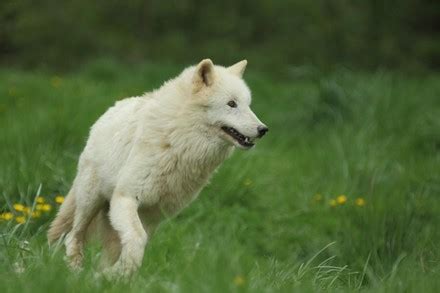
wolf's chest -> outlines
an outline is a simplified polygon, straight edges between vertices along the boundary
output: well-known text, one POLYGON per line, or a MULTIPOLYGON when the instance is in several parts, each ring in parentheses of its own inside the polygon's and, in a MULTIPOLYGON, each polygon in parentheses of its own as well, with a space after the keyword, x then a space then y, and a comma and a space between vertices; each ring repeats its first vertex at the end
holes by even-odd
POLYGON ((210 166, 198 164, 196 163, 182 162, 177 164, 176 168, 170 172, 161 176, 160 180, 164 187, 159 197, 159 204, 164 211, 165 212, 172 215, 178 212, 186 206, 197 197, 202 188, 208 183, 208 181, 215 169, 219 164, 215 166, 210 166))
POLYGON ((223 151, 209 156, 203 156, 196 153, 189 155, 185 153, 171 154, 167 156, 163 156, 154 169, 147 183, 146 181, 148 191, 157 197, 159 206, 167 215, 173 215, 177 213, 195 199, 201 190, 208 182, 215 169, 223 162, 227 155, 223 151))

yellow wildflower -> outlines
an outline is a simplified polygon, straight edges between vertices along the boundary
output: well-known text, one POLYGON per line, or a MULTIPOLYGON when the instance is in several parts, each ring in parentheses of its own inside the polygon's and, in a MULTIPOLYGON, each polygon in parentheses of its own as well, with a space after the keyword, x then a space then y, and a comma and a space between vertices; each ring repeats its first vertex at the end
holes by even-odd
POLYGON ((13 207, 16 211, 21 212, 23 212, 25 208, 25 206, 21 204, 17 203, 13 205, 13 207))
POLYGON ((315 194, 313 198, 314 201, 317 202, 321 202, 323 200, 323 196, 320 194, 315 194))
POLYGON ((7 221, 12 219, 13 218, 13 214, 10 212, 5 212, 0 215, 0 219, 7 220, 7 221))
POLYGON ((64 201, 64 197, 60 195, 55 197, 55 202, 59 204, 62 204, 64 201))
POLYGON ((36 202, 39 204, 43 204, 45 201, 44 197, 39 196, 36 198, 36 202))
POLYGON ((51 211, 52 207, 50 204, 43 204, 41 210, 45 212, 47 212, 51 211))
POLYGON ((39 218, 41 216, 41 212, 39 211, 34 211, 31 213, 31 217, 34 218, 39 218))
POLYGON ((366 203, 365 199, 360 197, 355 200, 355 205, 360 206, 360 207, 365 205, 366 203))
POLYGON ((15 219, 17 223, 22 224, 26 222, 26 218, 23 216, 18 216, 20 217, 16 217, 15 219))
POLYGON ((237 286, 243 286, 245 283, 245 278, 243 276, 239 275, 237 275, 233 280, 234 284, 237 286))
POLYGON ((337 203, 341 205, 345 204, 347 201, 347 197, 344 195, 339 195, 336 199, 337 203))
POLYGON ((331 199, 329 202, 329 203, 331 207, 335 207, 337 205, 337 201, 335 199, 331 199))
POLYGON ((56 76, 55 76, 51 78, 51 83, 52 87, 56 88, 60 87, 61 83, 62 83, 62 79, 60 77, 56 76))
POLYGON ((31 209, 31 208, 26 206, 24 207, 22 212, 25 214, 26 214, 30 213, 31 209))

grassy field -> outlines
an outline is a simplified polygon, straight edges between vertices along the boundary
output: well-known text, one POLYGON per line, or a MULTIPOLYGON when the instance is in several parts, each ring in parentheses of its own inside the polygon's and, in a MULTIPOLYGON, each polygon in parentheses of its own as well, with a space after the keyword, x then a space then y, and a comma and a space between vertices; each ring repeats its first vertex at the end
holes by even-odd
POLYGON ((318 73, 291 69, 287 75, 279 77, 252 72, 252 63, 246 76, 254 96, 253 109, 270 128, 270 133, 250 152, 237 151, 220 169, 198 199, 177 217, 164 222, 148 246, 141 271, 129 284, 113 284, 94 276, 99 247, 93 244, 87 251, 87 265, 81 273, 73 274, 67 270, 60 252, 50 251, 46 244, 45 233, 57 207, 55 196, 66 194, 75 175, 76 164, 91 125, 116 100, 156 88, 166 79, 179 73, 181 67, 146 64, 131 67, 98 60, 70 74, 57 74, 45 71, 0 70, 0 208, 4 218, 0 223, 0 275, 2 292, 95 292, 100 289, 109 292, 227 292, 330 291, 409 292, 436 292, 440 285, 440 76, 435 74, 416 77, 387 72, 363 73, 341 69, 331 73, 318 73), (18 203, 41 210, 32 217, 20 218, 26 213, 15 211, 13 205, 18 203), (43 197, 47 206, 37 206, 36 196, 43 197))

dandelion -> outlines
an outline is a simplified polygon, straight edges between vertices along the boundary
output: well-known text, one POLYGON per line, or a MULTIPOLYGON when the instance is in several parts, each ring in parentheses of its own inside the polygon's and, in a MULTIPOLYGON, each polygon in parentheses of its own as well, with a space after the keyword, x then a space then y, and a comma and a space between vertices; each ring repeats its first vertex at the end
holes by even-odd
POLYGON ((337 201, 335 199, 331 199, 329 202, 330 206, 333 207, 337 206, 337 201))
POLYGON ((31 218, 39 218, 41 216, 41 212, 39 211, 34 211, 30 214, 31 218))
POLYGON ((43 204, 41 208, 42 211, 47 212, 51 211, 52 207, 50 204, 43 204))
POLYGON ((65 198, 62 196, 60 195, 55 197, 55 202, 59 204, 62 204, 63 203, 65 198))
POLYGON ((52 77, 50 82, 51 82, 52 87, 56 88, 60 87, 61 83, 62 83, 62 79, 58 76, 53 76, 55 77, 52 77))
POLYGON ((253 182, 252 181, 251 179, 247 178, 243 183, 243 185, 249 187, 247 186, 251 186, 253 182))
POLYGON ((359 206, 360 207, 364 206, 366 203, 365 199, 360 197, 355 200, 355 205, 359 206))
POLYGON ((22 224, 26 222, 26 218, 23 216, 19 216, 15 218, 16 222, 20 224, 22 224))
POLYGON ((31 208, 26 206, 24 207, 22 212, 25 214, 29 214, 31 210, 31 208))
POLYGON ((339 205, 342 205, 346 203, 347 201, 347 197, 344 195, 339 195, 336 199, 336 200, 339 205))
POLYGON ((45 201, 44 197, 39 196, 36 198, 36 202, 39 204, 43 204, 45 201))
POLYGON ((323 196, 320 194, 315 194, 313 198, 314 201, 317 202, 321 202, 323 200, 323 196))
POLYGON ((239 275, 237 275, 233 280, 234 284, 239 287, 239 286, 243 286, 245 283, 245 278, 243 276, 239 275))
POLYGON ((2 219, 8 221, 12 219, 13 218, 13 214, 10 212, 5 212, 0 215, 0 219, 2 219))
POLYGON ((17 203, 13 205, 13 207, 16 211, 21 212, 23 212, 25 208, 25 206, 21 204, 17 203))

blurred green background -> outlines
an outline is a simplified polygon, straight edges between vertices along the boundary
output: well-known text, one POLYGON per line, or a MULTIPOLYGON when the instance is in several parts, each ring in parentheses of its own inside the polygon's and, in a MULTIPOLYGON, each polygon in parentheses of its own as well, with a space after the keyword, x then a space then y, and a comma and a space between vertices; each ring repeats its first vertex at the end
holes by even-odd
POLYGON ((113 57, 129 62, 149 60, 187 64, 197 62, 203 57, 210 57, 217 62, 228 64, 242 57, 247 57, 253 66, 261 66, 268 70, 278 70, 286 65, 315 65, 321 67, 331 67, 336 64, 367 69, 382 67, 405 69, 438 69, 440 65, 440 1, 392 0, 387 1, 375 0, 318 0, 314 1, 300 0, 273 1, 269 0, 217 1, 185 0, 161 1, 157 0, 145 1, 137 0, 127 1, 107 0, 89 1, 85 0, 69 1, 45 0, 40 1, 24 0, 0 1, 0 59, 3 64, 17 64, 29 66, 41 65, 59 68, 71 68, 82 62, 100 56, 113 57))

